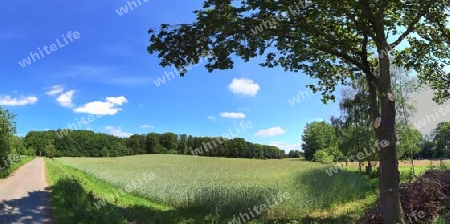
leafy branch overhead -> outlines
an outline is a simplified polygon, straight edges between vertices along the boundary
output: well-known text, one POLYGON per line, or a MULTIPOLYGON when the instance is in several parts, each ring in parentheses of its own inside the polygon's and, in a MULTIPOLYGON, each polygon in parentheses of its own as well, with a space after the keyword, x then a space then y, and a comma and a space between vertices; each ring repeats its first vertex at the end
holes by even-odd
POLYGON ((449 56, 450 32, 446 25, 448 0, 429 1, 411 0, 407 1, 369 0, 353 1, 349 0, 339 1, 301 1, 280 0, 276 1, 258 0, 233 1, 229 0, 209 0, 204 2, 203 9, 195 11, 196 21, 190 24, 182 24, 174 25, 164 24, 158 29, 149 29, 150 37, 149 53, 157 53, 161 60, 160 65, 182 67, 198 63, 204 52, 211 52, 211 56, 205 66, 209 72, 218 69, 232 69, 234 65, 233 57, 237 56, 245 61, 261 56, 267 58, 261 65, 265 67, 279 66, 288 71, 296 72, 301 70, 306 74, 319 80, 312 90, 323 92, 324 100, 334 99, 333 91, 338 84, 345 84, 355 78, 355 70, 362 71, 367 75, 367 79, 380 91, 380 76, 374 69, 377 65, 376 58, 379 52, 388 47, 393 48, 396 62, 418 70, 421 78, 437 89, 449 86, 449 77, 441 68, 448 63, 449 56), (395 48, 406 40, 411 43, 410 47, 400 51, 395 48), (393 41, 384 43, 388 39, 393 41), (430 81, 425 79, 431 77, 430 81))

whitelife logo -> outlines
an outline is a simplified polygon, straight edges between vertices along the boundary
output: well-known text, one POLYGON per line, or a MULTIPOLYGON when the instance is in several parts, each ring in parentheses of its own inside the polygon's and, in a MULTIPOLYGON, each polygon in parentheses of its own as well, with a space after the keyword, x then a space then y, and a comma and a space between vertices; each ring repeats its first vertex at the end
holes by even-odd
POLYGON ((30 52, 28 57, 18 62, 21 67, 24 68, 27 66, 31 65, 32 62, 35 62, 40 59, 45 57, 44 50, 47 55, 48 55, 67 45, 75 40, 79 39, 81 37, 79 31, 74 31, 76 32, 68 31, 67 36, 63 35, 62 34, 63 42, 62 40, 61 42, 59 38, 56 39, 56 43, 51 44, 50 46, 46 46, 46 44, 42 49, 38 46, 38 52, 36 53, 30 52))

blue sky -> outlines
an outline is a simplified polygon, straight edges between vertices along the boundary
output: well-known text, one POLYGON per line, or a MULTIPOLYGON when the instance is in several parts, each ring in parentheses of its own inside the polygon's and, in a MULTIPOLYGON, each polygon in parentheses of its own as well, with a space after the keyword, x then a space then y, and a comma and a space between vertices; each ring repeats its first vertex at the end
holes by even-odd
POLYGON ((148 38, 147 29, 157 27, 162 23, 189 23, 194 19, 193 10, 201 8, 202 1, 186 1, 174 0, 141 2, 140 6, 121 16, 115 11, 128 3, 123 0, 105 1, 64 1, 48 0, 45 5, 37 1, 8 1, 4 3, 0 17, 3 24, 0 28, 0 44, 3 54, 1 64, 3 77, 0 92, 0 105, 16 114, 18 135, 24 136, 28 131, 65 128, 91 115, 89 124, 80 124, 81 128, 122 136, 126 136, 132 133, 164 132, 185 133, 197 136, 221 136, 231 130, 235 133, 240 123, 251 122, 251 128, 240 129, 240 136, 249 141, 266 144, 275 144, 284 147, 298 149, 303 128, 307 122, 324 119, 328 120, 330 116, 339 114, 337 103, 322 104, 320 94, 311 95, 292 105, 289 100, 298 95, 300 91, 308 91, 304 85, 315 83, 310 78, 300 73, 285 72, 281 69, 268 69, 259 67, 256 59, 247 64, 237 59, 235 69, 208 73, 202 64, 191 69, 184 78, 175 77, 158 86, 153 82, 167 73, 174 72, 174 68, 161 68, 157 56, 147 54, 148 38), (35 61, 29 56, 34 54, 35 61))

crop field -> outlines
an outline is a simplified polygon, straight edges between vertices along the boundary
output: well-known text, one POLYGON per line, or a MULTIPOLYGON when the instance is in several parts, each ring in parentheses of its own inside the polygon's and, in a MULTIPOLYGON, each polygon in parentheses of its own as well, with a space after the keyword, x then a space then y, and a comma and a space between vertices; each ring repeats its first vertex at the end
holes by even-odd
POLYGON ((230 216, 247 212, 255 206, 267 204, 272 208, 263 215, 268 218, 295 217, 302 217, 314 211, 339 207, 347 203, 373 196, 376 188, 373 183, 355 172, 342 172, 329 176, 324 170, 329 166, 292 159, 271 160, 231 159, 173 155, 140 155, 135 156, 112 158, 58 158, 57 161, 91 175, 120 189, 130 188, 130 193, 149 199, 154 202, 180 209, 187 209, 202 212, 230 216), (143 174, 153 174, 153 179, 144 181, 140 180, 143 174), (280 200, 282 194, 290 196, 280 200), (138 183, 132 187, 133 182, 138 183))

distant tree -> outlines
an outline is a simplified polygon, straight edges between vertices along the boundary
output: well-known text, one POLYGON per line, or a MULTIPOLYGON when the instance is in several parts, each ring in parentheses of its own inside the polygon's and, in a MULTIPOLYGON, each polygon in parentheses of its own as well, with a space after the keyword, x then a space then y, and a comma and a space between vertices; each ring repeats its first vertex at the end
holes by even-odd
POLYGON ((179 154, 187 154, 188 148, 188 136, 185 134, 180 134, 179 136, 179 140, 178 149, 177 149, 179 154))
POLYGON ((300 158, 301 155, 299 150, 290 150, 288 154, 289 158, 300 158))
MULTIPOLYGON (((345 89, 342 93, 342 98, 339 105, 341 111, 342 129, 339 133, 342 135, 340 148, 345 156, 348 158, 362 152, 366 155, 365 150, 371 151, 371 147, 373 147, 375 141, 373 128, 371 126, 372 120, 369 113, 369 96, 366 85, 363 79, 359 77, 355 81, 350 88, 345 89)), ((368 161, 368 164, 366 172, 370 174, 372 170, 372 165, 371 161, 373 161, 377 155, 374 152, 359 161, 359 167, 361 171, 362 161, 368 161)))
POLYGON ((49 144, 45 147, 44 152, 44 156, 50 158, 54 158, 56 155, 56 150, 53 144, 49 144))
POLYGON ((108 149, 105 145, 103 148, 102 146, 102 157, 110 157, 110 154, 108 149))
POLYGON ((177 150, 178 148, 178 137, 176 134, 169 132, 160 135, 160 144, 168 150, 177 150))
MULTIPOLYGON (((11 142, 16 132, 16 125, 14 120, 15 116, 15 115, 11 113, 7 110, 0 107, 0 158, 5 157, 11 152, 12 147, 11 142)), ((5 165, 3 161, 0 161, 0 165, 5 165)))
POLYGON ((146 145, 146 150, 147 154, 151 154, 156 153, 157 149, 161 146, 159 138, 160 140, 159 134, 155 133, 152 132, 152 133, 147 134, 146 145))
POLYGON ((428 135, 424 135, 423 140, 423 141, 419 143, 421 149, 420 153, 420 157, 424 159, 433 159, 433 150, 434 144, 433 140, 429 134, 428 135))
POLYGON ((328 153, 333 156, 333 161, 339 155, 336 150, 339 143, 333 126, 323 121, 319 122, 307 123, 302 136, 302 142, 303 140, 302 148, 305 154, 305 159, 312 160, 316 151, 321 150, 329 150, 328 153))
POLYGON ((146 147, 147 136, 145 135, 133 134, 135 135, 132 135, 128 138, 125 141, 126 146, 132 151, 132 154, 144 154, 147 152, 146 147))
POLYGON ((450 156, 450 122, 442 122, 437 125, 437 127, 434 131, 434 140, 433 138, 434 146, 433 150, 436 158, 437 157, 442 158, 446 156, 450 156))
POLYGON ((419 130, 415 129, 413 126, 409 125, 410 126, 403 127, 397 131, 398 133, 398 137, 397 154, 399 159, 402 158, 413 158, 415 154, 420 153, 421 149, 419 144, 423 139, 422 135, 419 130))
POLYGON ((24 140, 23 137, 13 136, 12 136, 10 140, 11 150, 12 148, 13 153, 15 153, 21 155, 27 155, 26 148, 24 144, 24 140))

